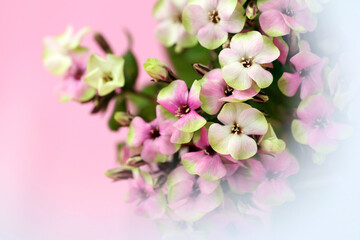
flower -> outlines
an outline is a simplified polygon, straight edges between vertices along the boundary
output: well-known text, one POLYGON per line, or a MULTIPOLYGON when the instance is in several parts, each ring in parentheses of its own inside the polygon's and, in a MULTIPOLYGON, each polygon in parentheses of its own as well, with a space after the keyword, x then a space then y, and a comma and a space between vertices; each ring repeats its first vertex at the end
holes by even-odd
POLYGON ((70 26, 66 28, 64 33, 55 37, 46 37, 44 40, 44 48, 43 59, 45 68, 53 74, 56 75, 60 75, 64 73, 72 66, 73 62, 73 55, 82 54, 88 50, 80 45, 83 38, 90 30, 89 28, 83 28, 75 34, 73 28, 70 26))
POLYGON ((74 61, 72 65, 68 70, 63 81, 56 87, 56 92, 59 98, 62 102, 66 102, 71 100, 79 102, 85 102, 89 100, 95 96, 96 90, 88 85, 88 84, 84 82, 85 66, 79 61, 74 61))
POLYGON ((97 89, 100 96, 104 96, 110 93, 116 89, 116 88, 123 87, 125 83, 124 74, 123 67, 124 69, 124 59, 120 57, 111 54, 107 54, 107 58, 106 60, 96 55, 91 55, 87 67, 87 73, 85 77, 84 76, 84 81, 94 88, 97 89))
POLYGON ((287 151, 282 152, 274 156, 263 154, 260 155, 261 160, 266 171, 265 179, 257 188, 254 193, 254 197, 259 203, 273 206, 276 205, 281 205, 286 202, 294 200, 295 196, 293 192, 287 183, 286 179, 290 176, 296 174, 299 170, 299 165, 296 159, 287 151))
POLYGON ((169 176, 167 184, 168 192, 167 199, 169 204, 169 208, 173 211, 173 214, 183 221, 196 221, 203 217, 207 213, 212 211, 221 204, 223 197, 223 193, 220 185, 218 181, 209 181, 190 174, 181 166, 178 166, 169 176))
POLYGON ((161 218, 164 214, 166 210, 166 200, 164 195, 161 190, 155 190, 153 187, 153 181, 152 176, 148 173, 144 171, 137 169, 133 170, 134 179, 130 180, 129 185, 130 185, 129 194, 128 192, 127 202, 132 202, 136 204, 135 212, 142 216, 148 217, 152 219, 157 219, 161 218))
POLYGON ((264 116, 261 112, 247 104, 241 103, 226 103, 218 115, 219 121, 226 125, 221 125, 216 123, 211 125, 209 129, 209 142, 212 148, 217 152, 221 154, 230 154, 232 158, 238 160, 247 159, 255 155, 258 149, 256 141, 250 136, 255 135, 262 136, 267 132, 268 126, 267 122, 264 116))
POLYGON ((182 14, 183 10, 188 2, 188 0, 158 0, 154 7, 153 14, 155 19, 160 22, 158 26, 157 26, 155 34, 158 40, 162 43, 167 47, 170 47, 176 44, 175 48, 177 52, 181 51, 183 48, 187 48, 196 45, 197 41, 196 36, 189 34, 185 29, 182 23, 182 14))
POLYGON ((296 0, 258 0, 258 6, 260 11, 262 12, 259 19, 260 25, 263 31, 270 36, 275 37, 283 36, 289 34, 291 30, 302 33, 309 31, 313 31, 316 26, 316 21, 310 11, 306 4, 302 1, 296 0))
POLYGON ((280 52, 268 37, 262 35, 256 31, 252 31, 250 32, 237 34, 232 38, 229 49, 225 49, 220 52, 219 59, 222 69, 222 76, 228 85, 233 88, 239 90, 245 90, 250 88, 254 80, 260 88, 266 88, 272 83, 273 77, 271 73, 263 68, 261 65, 273 62, 275 60, 280 56, 280 52))
POLYGON ((273 42, 275 46, 279 49, 280 53, 280 55, 278 59, 277 59, 281 64, 285 65, 288 57, 289 51, 289 47, 287 43, 286 43, 282 37, 276 37, 278 38, 273 38, 273 42))
POLYGON ((208 139, 208 130, 205 126, 195 133, 193 141, 196 147, 200 149, 200 151, 189 152, 182 155, 181 159, 184 167, 190 174, 196 174, 205 179, 210 180, 217 180, 223 178, 226 174, 226 169, 222 160, 223 156, 215 152, 210 145, 208 139))
POLYGON ((175 127, 181 131, 190 133, 196 131, 202 127, 206 124, 206 120, 195 111, 200 107, 202 103, 199 99, 199 95, 201 87, 199 81, 194 81, 189 93, 185 82, 181 80, 174 81, 168 86, 162 89, 159 93, 157 102, 174 115, 179 119, 174 123, 175 127))
POLYGON ((278 83, 279 88, 284 95, 291 97, 295 95, 300 85, 301 85, 300 97, 303 99, 314 93, 320 92, 323 88, 322 75, 324 64, 326 62, 316 55, 308 51, 302 51, 290 59, 290 61, 294 65, 296 69, 296 73, 291 73, 285 72, 279 80, 278 83))
POLYGON ((228 38, 228 33, 240 33, 244 26, 246 18, 245 16, 245 12, 241 4, 238 4, 237 0, 196 0, 190 2, 188 6, 184 10, 182 18, 184 26, 190 34, 196 34, 201 45, 209 49, 215 49, 221 46, 228 38))
POLYGON ((242 102, 250 99, 258 94, 260 90, 254 82, 249 89, 241 91, 237 90, 230 87, 221 76, 221 69, 216 69, 209 72, 205 75, 201 81, 202 85, 200 93, 200 99, 203 104, 201 107, 205 112, 212 115, 218 113, 220 109, 225 102, 242 102))
MULTIPOLYGON (((171 143, 170 139, 174 129, 172 122, 161 121, 157 118, 151 122, 147 123, 140 117, 135 117, 130 125, 129 132, 127 138, 128 146, 137 147, 143 146, 141 154, 142 159, 147 162, 165 162, 168 156, 178 151, 179 145, 171 143)), ((159 115, 160 110, 156 111, 159 115)))
POLYGON ((297 115, 299 119, 294 120, 292 123, 292 132, 295 140, 302 144, 306 144, 313 148, 316 152, 326 154, 331 152, 337 148, 337 140, 345 139, 351 134, 351 128, 344 124, 338 123, 332 120, 332 118, 335 108, 333 104, 325 96, 319 95, 315 95, 306 98, 301 102, 297 110, 297 115))

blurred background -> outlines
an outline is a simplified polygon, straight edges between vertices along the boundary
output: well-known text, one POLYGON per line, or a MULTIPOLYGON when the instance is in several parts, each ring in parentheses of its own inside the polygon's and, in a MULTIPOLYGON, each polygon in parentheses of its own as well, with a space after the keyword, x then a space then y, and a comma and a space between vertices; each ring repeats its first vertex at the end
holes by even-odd
MULTIPOLYGON (((120 0, 86 1, 63 0, 59 1, 31 0, 0 0, 0 110, 0 240, 75 239, 104 240, 119 239, 130 240, 149 239, 160 239, 155 224, 134 214, 133 207, 123 201, 127 187, 127 183, 113 183, 103 175, 105 171, 115 166, 116 143, 122 136, 107 129, 107 118, 90 115, 90 107, 73 103, 61 104, 55 96, 54 89, 58 79, 45 71, 42 65, 42 41, 45 36, 62 33, 67 25, 71 24, 77 29, 86 26, 101 31, 108 39, 119 54, 126 48, 126 39, 123 33, 125 28, 132 33, 134 40, 134 50, 141 66, 149 56, 165 59, 165 54, 153 34, 156 24, 151 14, 155 0, 147 1, 120 0)), ((304 183, 296 188, 298 200, 279 209, 275 216, 277 220, 271 237, 275 240, 282 239, 360 239, 359 206, 358 156, 359 142, 355 137, 343 144, 341 152, 319 167, 310 162, 305 165, 314 167, 312 173, 300 175, 304 183)), ((336 38, 337 43, 327 49, 349 49, 351 54, 348 59, 350 72, 357 79, 359 34, 357 26, 359 3, 349 0, 343 2, 331 1, 322 16, 321 33, 323 38, 336 38)), ((354 110, 354 136, 358 136, 358 110, 354 110)), ((141 71, 140 78, 144 83, 150 79, 141 71)))

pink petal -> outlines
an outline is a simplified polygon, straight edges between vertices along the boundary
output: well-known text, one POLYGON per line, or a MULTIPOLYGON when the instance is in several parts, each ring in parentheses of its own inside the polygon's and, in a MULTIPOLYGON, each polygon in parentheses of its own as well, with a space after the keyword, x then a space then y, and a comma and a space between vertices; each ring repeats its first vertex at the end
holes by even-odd
POLYGON ((201 178, 200 177, 197 181, 198 184, 200 189, 201 193, 206 194, 210 194, 214 192, 219 185, 219 182, 215 181, 211 181, 201 178))
POLYGON ((170 136, 160 136, 154 140, 154 145, 156 150, 157 148, 157 151, 164 155, 170 155, 175 153, 176 151, 177 153, 178 148, 176 145, 170 142, 170 136))
POLYGON ((190 110, 190 112, 186 114, 177 121, 174 123, 174 127, 175 127, 181 131, 191 133, 189 132, 194 132, 198 130, 206 124, 206 120, 195 111, 194 110, 190 110))
POLYGON ((255 96, 260 92, 260 88, 257 86, 255 82, 253 82, 251 87, 249 89, 240 91, 238 90, 234 90, 232 95, 230 96, 221 98, 220 100, 227 102, 236 102, 248 100, 255 96))
POLYGON ((169 190, 168 195, 168 200, 170 205, 171 203, 170 207, 175 207, 175 205, 174 205, 182 200, 187 199, 192 192, 193 182, 190 180, 184 180, 182 181, 177 183, 172 186, 169 190))
POLYGON ((292 201, 296 198, 293 192, 286 182, 283 180, 273 180, 269 181, 267 180, 260 184, 254 194, 255 197, 260 203, 273 206, 276 206, 284 204, 286 202, 292 201))
POLYGON ((200 131, 200 134, 195 134, 193 141, 196 147, 201 148, 199 149, 204 149, 209 146, 208 135, 208 131, 206 127, 202 127, 200 131), (198 137, 196 139, 196 136, 200 136, 198 137))
POLYGON ((352 129, 351 127, 345 124, 334 122, 332 121, 326 129, 326 136, 332 139, 336 139, 343 140, 347 138, 351 135, 352 129))
POLYGON ((265 36, 262 36, 263 40, 263 43, 261 51, 257 54, 255 55, 254 62, 258 63, 259 64, 266 64, 271 63, 277 59, 280 55, 280 51, 279 50, 274 44, 272 40, 265 36))
POLYGON ((157 26, 155 32, 155 34, 158 40, 164 44, 165 46, 169 47, 175 44, 177 40, 178 36, 178 29, 175 25, 171 19, 160 22, 157 26))
MULTIPOLYGON (((220 10, 219 13, 221 20, 219 23, 222 29, 227 32, 232 33, 237 33, 241 32, 244 27, 246 18, 244 14, 244 11, 242 7, 238 7, 235 11, 233 11, 232 15, 228 17, 222 17, 221 14, 220 10)), ((227 0, 225 1, 230 1, 235 2, 232 0, 227 0)))
MULTIPOLYGON (((218 9, 219 17, 222 19, 226 19, 226 20, 230 18, 233 14, 237 5, 237 1, 233 0, 218 0, 217 11, 218 9)), ((242 29, 238 30, 241 31, 241 30, 242 29)))
POLYGON ((237 118, 236 122, 240 125, 242 132, 246 134, 247 135, 263 135, 267 132, 268 126, 267 121, 264 115, 258 110, 254 108, 250 108, 243 111, 238 115, 237 114, 237 118))
POLYGON ((199 108, 202 104, 202 103, 199 98, 200 90, 201 90, 201 86, 199 82, 198 81, 194 81, 190 90, 188 98, 188 104, 190 108, 195 110, 195 109, 199 108))
POLYGON ((261 14, 259 19, 261 28, 265 32, 270 36, 277 37, 286 35, 290 33, 290 29, 288 25, 286 23, 281 12, 277 10, 269 10, 267 11, 266 11, 261 14))
POLYGON ((219 156, 218 155, 212 156, 205 155, 205 156, 198 161, 195 166, 195 170, 197 174, 206 179, 214 181, 223 178, 226 174, 226 170, 219 156))
POLYGON ((257 84, 260 88, 266 88, 270 86, 273 80, 273 77, 271 73, 263 68, 258 64, 256 64, 254 63, 247 71, 249 75, 257 84))
POLYGON ((314 31, 316 27, 317 23, 316 19, 309 9, 305 8, 304 10, 296 12, 295 16, 294 17, 296 21, 297 22, 307 30, 310 31, 314 31))
POLYGON ((279 174, 279 177, 283 178, 287 178, 288 176, 296 174, 299 170, 299 165, 296 159, 287 151, 282 151, 284 152, 275 155, 275 157, 270 155, 262 154, 260 156, 264 166, 267 171, 271 171, 271 172, 279 174))
POLYGON ((151 139, 149 139, 144 142, 143 147, 141 154, 142 159, 147 162, 150 163, 154 161, 156 157, 157 153, 158 154, 157 150, 154 146, 154 141, 151 139))
POLYGON ((308 139, 308 145, 317 151, 317 152, 326 154, 330 153, 336 149, 338 145, 337 141, 333 139, 328 138, 326 135, 325 130, 317 128, 316 128, 309 132, 308 139))
POLYGON ((297 54, 293 57, 290 60, 290 62, 294 64, 296 68, 297 71, 299 71, 308 67, 316 64, 321 62, 321 58, 316 55, 312 53, 307 51, 304 51, 297 54))
POLYGON ((306 30, 301 24, 297 22, 295 18, 287 16, 288 15, 283 14, 283 17, 287 25, 293 30, 297 32, 304 33, 306 32, 306 30))
POLYGON ((132 122, 131 124, 133 129, 134 129, 135 134, 133 138, 129 144, 134 147, 138 147, 142 145, 145 140, 149 138, 150 130, 151 130, 151 126, 147 123, 140 117, 135 117, 132 122))
POLYGON ((227 49, 222 50, 219 55, 219 61, 221 66, 223 66, 236 62, 238 62, 245 53, 244 52, 240 52, 237 50, 229 48, 225 48, 227 49))
POLYGON ((210 126, 209 131, 209 142, 212 148, 217 152, 221 154, 229 154, 229 142, 232 136, 231 134, 231 130, 232 126, 223 126, 219 124, 215 123, 210 126))
POLYGON ((283 65, 285 64, 288 56, 289 51, 289 47, 287 43, 280 37, 276 38, 275 37, 273 41, 275 45, 279 50, 280 52, 280 55, 278 59, 283 65))
POLYGON ((278 84, 279 88, 283 94, 289 97, 293 97, 296 93, 302 81, 300 78, 299 73, 290 73, 284 72, 283 76, 279 79, 278 84))
POLYGON ((309 97, 303 100, 300 104, 297 111, 297 115, 298 115, 300 119, 304 120, 304 122, 313 122, 317 120, 319 118, 326 118, 330 117, 333 113, 334 111, 334 107, 329 101, 326 97, 319 95, 314 95, 316 96, 309 97))

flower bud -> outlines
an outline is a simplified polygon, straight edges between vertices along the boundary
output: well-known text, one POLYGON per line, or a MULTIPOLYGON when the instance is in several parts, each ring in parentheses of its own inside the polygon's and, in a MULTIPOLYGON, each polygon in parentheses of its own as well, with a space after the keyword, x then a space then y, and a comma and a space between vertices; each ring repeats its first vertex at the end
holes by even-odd
POLYGON ((174 81, 173 76, 174 76, 170 69, 166 63, 162 62, 155 58, 149 58, 144 64, 144 68, 147 73, 152 77, 155 82, 171 82, 173 79, 174 81))
POLYGON ((131 170, 129 170, 117 168, 118 169, 114 169, 108 170, 105 174, 106 176, 114 180, 114 181, 125 180, 131 178, 133 178, 133 174, 131 170))
POLYGON ((284 151, 286 147, 286 145, 284 141, 280 139, 278 139, 271 125, 272 124, 268 124, 268 130, 266 134, 260 139, 260 143, 259 143, 261 150, 265 152, 265 153, 274 154, 280 153, 284 151))
POLYGON ((247 18, 251 20, 255 19, 258 13, 259 12, 256 4, 254 0, 253 0, 249 2, 247 7, 246 10, 246 14, 247 18))
POLYGON ((123 126, 129 126, 133 117, 132 115, 126 112, 116 112, 114 116, 115 121, 120 125, 123 126))

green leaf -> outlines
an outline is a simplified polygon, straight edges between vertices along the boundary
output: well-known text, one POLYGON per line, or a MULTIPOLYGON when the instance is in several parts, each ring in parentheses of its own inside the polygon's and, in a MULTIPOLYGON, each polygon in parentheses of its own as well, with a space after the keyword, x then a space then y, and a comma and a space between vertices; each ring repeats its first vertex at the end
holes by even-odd
POLYGON ((113 131, 117 131, 120 127, 120 125, 114 118, 116 113, 121 111, 122 112, 126 112, 126 102, 123 96, 117 96, 115 106, 112 114, 108 122, 108 124, 109 128, 113 131))
POLYGON ((137 61, 134 55, 130 49, 123 57, 125 61, 124 69, 125 79, 125 84, 124 89, 134 89, 134 87, 136 80, 138 76, 138 66, 137 61))

